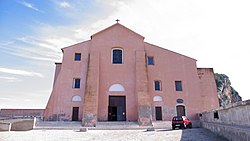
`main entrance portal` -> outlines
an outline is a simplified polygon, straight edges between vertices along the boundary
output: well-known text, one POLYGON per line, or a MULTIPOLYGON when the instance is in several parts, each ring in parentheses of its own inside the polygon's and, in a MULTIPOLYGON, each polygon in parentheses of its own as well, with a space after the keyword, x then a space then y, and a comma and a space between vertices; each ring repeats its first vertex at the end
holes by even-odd
POLYGON ((126 121, 126 97, 124 96, 109 96, 109 100, 108 113, 108 120, 111 121, 126 121))

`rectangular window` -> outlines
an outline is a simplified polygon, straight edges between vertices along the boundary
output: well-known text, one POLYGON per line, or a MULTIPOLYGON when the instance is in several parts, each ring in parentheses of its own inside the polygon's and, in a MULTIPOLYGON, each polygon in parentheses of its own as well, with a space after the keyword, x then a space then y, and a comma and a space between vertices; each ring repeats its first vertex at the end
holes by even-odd
POLYGON ((215 119, 219 119, 219 116, 218 111, 215 111, 214 113, 214 117, 215 119))
POLYGON ((80 79, 79 78, 75 78, 74 81, 73 88, 80 88, 80 79))
POLYGON ((154 90, 157 91, 161 91, 161 82, 159 81, 154 81, 154 90))
POLYGON ((115 64, 122 64, 123 62, 123 53, 122 49, 113 49, 112 52, 113 53, 112 56, 112 63, 115 64))
POLYGON ((148 57, 148 61, 147 59, 148 62, 148 65, 154 65, 154 57, 148 57))
POLYGON ((81 53, 75 53, 75 59, 73 60, 77 61, 81 61, 81 53))
POLYGON ((182 91, 182 82, 180 81, 175 81, 175 85, 176 91, 182 91))

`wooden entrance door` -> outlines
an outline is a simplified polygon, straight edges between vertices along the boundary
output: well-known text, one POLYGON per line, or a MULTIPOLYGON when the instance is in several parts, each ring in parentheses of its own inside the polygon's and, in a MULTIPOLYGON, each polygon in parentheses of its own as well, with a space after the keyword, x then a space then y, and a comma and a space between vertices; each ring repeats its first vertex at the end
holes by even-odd
POLYGON ((109 96, 109 100, 108 113, 108 120, 111 121, 126 121, 126 97, 124 96, 109 96))
POLYGON ((73 107, 72 114, 72 121, 78 121, 79 119, 78 120, 79 114, 79 107, 73 107))
POLYGON ((160 107, 155 107, 156 119, 157 120, 162 120, 162 108, 160 107))
POLYGON ((185 106, 181 105, 177 105, 179 106, 176 106, 177 114, 177 116, 185 116, 185 106))

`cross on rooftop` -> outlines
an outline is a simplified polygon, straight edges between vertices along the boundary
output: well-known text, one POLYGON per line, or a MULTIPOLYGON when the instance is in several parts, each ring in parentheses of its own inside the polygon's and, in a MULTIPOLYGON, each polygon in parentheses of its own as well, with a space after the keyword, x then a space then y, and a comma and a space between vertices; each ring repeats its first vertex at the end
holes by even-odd
POLYGON ((118 19, 116 20, 117 24, 120 20, 118 19))

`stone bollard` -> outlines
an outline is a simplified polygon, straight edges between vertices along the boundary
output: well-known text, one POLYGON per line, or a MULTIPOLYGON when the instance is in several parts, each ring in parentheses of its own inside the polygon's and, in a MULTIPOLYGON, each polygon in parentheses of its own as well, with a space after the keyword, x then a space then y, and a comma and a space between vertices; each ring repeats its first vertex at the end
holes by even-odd
POLYGON ((154 127, 150 128, 147 128, 147 131, 155 131, 154 127))
POLYGON ((87 132, 88 128, 80 128, 80 132, 87 132))

